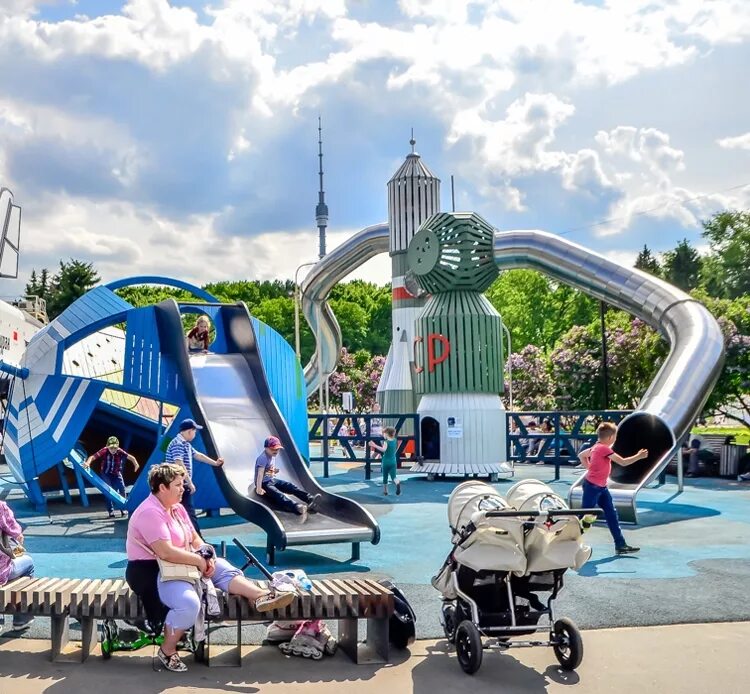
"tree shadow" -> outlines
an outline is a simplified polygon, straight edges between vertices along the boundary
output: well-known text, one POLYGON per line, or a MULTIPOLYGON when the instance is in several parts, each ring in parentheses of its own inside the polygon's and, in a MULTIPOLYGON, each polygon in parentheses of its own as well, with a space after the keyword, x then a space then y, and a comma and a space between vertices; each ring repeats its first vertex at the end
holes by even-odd
MULTIPOLYGON (((160 668, 150 653, 140 652, 136 654, 115 653, 108 661, 94 655, 84 663, 53 663, 49 661, 49 651, 26 652, 7 648, 8 640, 0 639, 0 651, 3 655, 0 676, 26 684, 35 681, 46 694, 65 694, 82 691, 107 691, 116 682, 128 682, 128 689, 143 694, 160 694, 178 685, 181 691, 221 691, 251 694, 263 691, 264 685, 285 684, 292 688, 308 683, 331 684, 337 689, 344 685, 371 680, 381 668, 399 664, 409 657, 408 652, 402 652, 387 665, 357 665, 341 652, 318 661, 297 657, 284 656, 275 646, 254 647, 243 655, 241 668, 211 668, 193 661, 190 655, 183 656, 189 671, 176 676, 160 668)), ((12 682, 6 691, 15 691, 12 682)))

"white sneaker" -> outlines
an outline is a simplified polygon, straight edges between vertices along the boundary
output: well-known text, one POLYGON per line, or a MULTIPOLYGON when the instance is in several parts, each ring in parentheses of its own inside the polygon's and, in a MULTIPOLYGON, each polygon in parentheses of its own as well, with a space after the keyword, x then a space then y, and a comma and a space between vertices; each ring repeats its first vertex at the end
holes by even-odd
POLYGON ((738 481, 750 481, 750 472, 749 472, 739 475, 738 476, 738 481))
POLYGON ((282 592, 272 591, 255 599, 255 607, 257 611, 262 612, 283 609, 292 603, 296 595, 294 592, 282 592))

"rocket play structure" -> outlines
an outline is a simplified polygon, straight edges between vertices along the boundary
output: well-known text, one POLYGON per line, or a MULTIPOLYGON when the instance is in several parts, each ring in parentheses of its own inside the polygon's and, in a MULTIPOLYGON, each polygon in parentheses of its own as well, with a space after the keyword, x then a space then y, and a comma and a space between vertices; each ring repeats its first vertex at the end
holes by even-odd
MULTIPOLYGON (((370 258, 389 251, 393 269, 393 340, 377 395, 383 412, 416 411, 421 414, 423 471, 432 476, 497 475, 508 469, 505 460, 505 419, 499 395, 502 391, 500 320, 481 294, 495 269, 532 268, 642 319, 670 343, 670 352, 637 407, 621 424, 614 450, 625 456, 647 447, 649 458, 626 468, 614 465, 610 488, 622 520, 636 522, 636 494, 665 468, 701 411, 721 371, 724 358, 724 340, 718 323, 701 303, 670 284, 637 269, 626 268, 586 248, 544 231, 499 231, 473 213, 441 213, 439 209, 439 182, 414 151, 388 183, 388 223, 375 224, 362 230, 318 262, 302 283, 303 311, 317 339, 316 351, 304 371, 308 394, 335 369, 342 342, 339 326, 326 300, 333 286, 370 258)), ((580 506, 580 479, 571 487, 570 502, 580 506)))

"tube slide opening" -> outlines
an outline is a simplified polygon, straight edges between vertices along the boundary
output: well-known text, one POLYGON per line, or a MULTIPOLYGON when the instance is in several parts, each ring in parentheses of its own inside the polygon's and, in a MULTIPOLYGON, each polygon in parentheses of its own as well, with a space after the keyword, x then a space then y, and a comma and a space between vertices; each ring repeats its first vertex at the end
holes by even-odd
POLYGON ((646 478, 654 467, 673 448, 674 438, 669 427, 657 416, 643 412, 635 412, 622 421, 619 426, 616 440, 613 448, 615 452, 624 457, 628 457, 636 453, 642 448, 646 448, 649 453, 647 458, 627 466, 621 466, 613 463, 611 477, 613 481, 623 484, 637 484, 646 478))

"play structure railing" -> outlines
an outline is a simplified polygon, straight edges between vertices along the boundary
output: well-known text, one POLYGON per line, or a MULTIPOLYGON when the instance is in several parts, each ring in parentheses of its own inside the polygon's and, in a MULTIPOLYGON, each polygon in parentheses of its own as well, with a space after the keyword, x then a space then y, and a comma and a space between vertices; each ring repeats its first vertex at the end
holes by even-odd
POLYGON ((399 468, 406 457, 415 457, 420 449, 419 424, 419 414, 384 414, 354 413, 332 414, 308 413, 310 443, 320 443, 320 455, 311 454, 310 462, 323 462, 323 477, 329 477, 329 462, 350 462, 363 461, 365 465, 365 479, 370 480, 372 463, 376 461, 375 452, 370 449, 369 441, 383 442, 382 434, 372 434, 372 420, 380 422, 383 428, 390 426, 396 428, 399 468), (354 448, 360 448, 363 452, 358 456, 354 448), (341 454, 335 455, 336 446, 340 448, 341 454))
POLYGON ((578 465, 578 453, 596 440, 595 427, 602 421, 611 421, 618 424, 632 411, 616 410, 587 410, 585 411, 541 411, 507 412, 507 459, 516 462, 543 462, 555 465, 555 480, 560 479, 560 466, 578 465), (539 428, 544 420, 549 420, 552 430, 546 433, 540 430, 530 430, 527 424, 534 420, 539 428))

